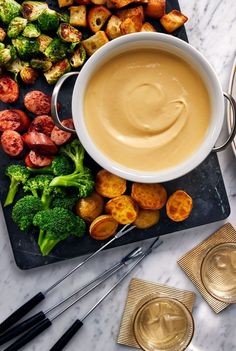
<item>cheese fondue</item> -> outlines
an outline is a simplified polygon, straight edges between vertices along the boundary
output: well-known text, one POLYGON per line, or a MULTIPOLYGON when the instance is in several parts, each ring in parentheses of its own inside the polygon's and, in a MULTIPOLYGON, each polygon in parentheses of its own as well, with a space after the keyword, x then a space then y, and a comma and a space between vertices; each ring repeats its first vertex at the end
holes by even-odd
POLYGON ((199 147, 203 140, 209 125, 211 108, 208 93, 204 83, 197 72, 187 62, 176 56, 160 50, 145 49, 129 51, 113 58, 107 62, 94 73, 87 86, 85 94, 84 107, 85 120, 88 131, 95 145, 110 159, 126 167, 141 171, 156 171, 174 166, 186 160, 199 147))

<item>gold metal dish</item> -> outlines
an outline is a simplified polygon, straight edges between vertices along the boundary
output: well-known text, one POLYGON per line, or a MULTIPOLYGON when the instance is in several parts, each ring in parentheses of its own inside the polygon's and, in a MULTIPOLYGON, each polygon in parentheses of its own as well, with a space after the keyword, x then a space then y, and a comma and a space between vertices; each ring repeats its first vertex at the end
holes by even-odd
POLYGON ((139 346, 146 351, 180 351, 185 350, 191 341, 194 330, 194 322, 191 314, 184 304, 175 299, 164 297, 150 297, 148 301, 144 302, 136 311, 137 311, 134 317, 133 325, 134 335, 139 346))
POLYGON ((212 296, 221 301, 228 303, 236 303, 236 243, 224 243, 218 245, 214 247, 209 251, 205 257, 202 262, 201 269, 201 279, 203 284, 206 289, 212 296))

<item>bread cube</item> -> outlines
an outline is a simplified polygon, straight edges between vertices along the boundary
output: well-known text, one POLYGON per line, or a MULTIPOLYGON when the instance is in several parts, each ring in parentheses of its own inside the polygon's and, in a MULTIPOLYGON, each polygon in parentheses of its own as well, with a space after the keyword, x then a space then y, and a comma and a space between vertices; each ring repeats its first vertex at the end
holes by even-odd
POLYGON ((161 17, 160 21, 162 25, 168 33, 171 33, 183 25, 188 19, 189 18, 180 12, 181 11, 176 10, 172 10, 172 11, 165 15, 161 17))
POLYGON ((166 0, 148 0, 148 3, 146 9, 146 15, 149 17, 156 19, 160 18, 165 14, 166 4, 166 0))
POLYGON ((122 22, 120 18, 114 15, 112 15, 107 24, 106 31, 106 33, 109 38, 110 39, 114 39, 122 35, 121 32, 120 26, 122 22))
POLYGON ((82 41, 82 44, 85 49, 89 57, 101 47, 106 44, 109 40, 104 31, 98 31, 97 33, 87 39, 82 41))
POLYGON ((111 15, 111 13, 106 7, 102 6, 95 6, 89 10, 88 17, 88 24, 91 30, 95 33, 99 31, 111 15))

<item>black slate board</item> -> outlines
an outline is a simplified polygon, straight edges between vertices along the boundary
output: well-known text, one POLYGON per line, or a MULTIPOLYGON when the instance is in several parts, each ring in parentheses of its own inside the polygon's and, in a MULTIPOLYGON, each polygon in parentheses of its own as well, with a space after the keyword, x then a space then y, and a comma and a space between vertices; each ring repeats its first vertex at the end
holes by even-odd
MULTIPOLYGON (((217 156, 212 152, 204 162, 193 171, 186 175, 176 180, 166 183, 165 186, 169 195, 177 189, 184 189, 193 197, 194 209, 190 217, 185 221, 181 223, 175 223, 169 220, 166 215, 164 208, 161 212, 161 219, 160 223, 150 229, 142 230, 134 230, 127 235, 115 242, 111 247, 118 246, 154 237, 157 235, 162 235, 225 219, 229 216, 230 212, 229 204, 217 156)), ((4 214, 15 259, 17 266, 21 269, 28 269, 87 254, 98 249, 103 244, 92 239, 88 235, 83 238, 71 238, 58 245, 51 255, 43 258, 37 245, 37 231, 32 231, 28 233, 21 232, 13 222, 11 218, 11 207, 4 208, 4 214)), ((2 152, 0 152, 0 199, 2 203, 4 202, 9 182, 8 178, 4 174, 4 169, 12 161, 2 152)), ((71 117, 70 103, 73 86, 73 79, 64 85, 63 93, 59 97, 61 105, 61 112, 62 116, 71 117)), ((21 85, 20 100, 15 104, 8 105, 0 103, 0 110, 8 108, 19 108, 24 109, 23 102, 23 95, 33 88, 21 85)), ((48 86, 43 79, 37 82, 33 89, 38 89, 50 94, 53 88, 48 86)), ((172 34, 186 41, 187 37, 184 26, 172 34)), ((178 0, 167 1, 167 13, 172 9, 179 9, 178 0)), ((100 168, 95 162, 88 158, 87 159, 88 164, 95 172, 100 168)), ((48 5, 55 8, 56 1, 48 1, 48 5)), ((163 28, 153 22, 159 31, 163 32, 163 28)))

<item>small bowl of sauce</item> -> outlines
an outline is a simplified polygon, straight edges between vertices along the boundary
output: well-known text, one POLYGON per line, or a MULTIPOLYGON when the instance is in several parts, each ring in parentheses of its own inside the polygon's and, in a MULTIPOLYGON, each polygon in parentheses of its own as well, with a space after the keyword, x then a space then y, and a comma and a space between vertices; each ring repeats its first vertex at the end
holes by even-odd
POLYGON ((194 331, 194 322, 191 314, 184 304, 175 299, 164 297, 158 297, 150 296, 150 297, 141 302, 136 310, 133 321, 133 330, 136 341, 142 350, 149 351, 184 351, 190 343, 192 339, 194 331))

